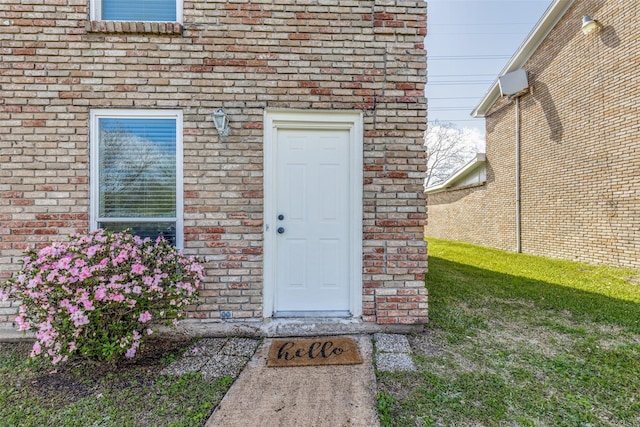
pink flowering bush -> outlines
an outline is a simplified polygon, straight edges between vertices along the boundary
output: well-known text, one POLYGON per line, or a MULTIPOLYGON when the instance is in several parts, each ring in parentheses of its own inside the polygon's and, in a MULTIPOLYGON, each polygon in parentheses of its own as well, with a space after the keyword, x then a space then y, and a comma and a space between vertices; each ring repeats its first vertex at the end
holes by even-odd
POLYGON ((185 316, 185 307, 195 302, 204 274, 198 258, 185 256, 163 238, 143 240, 128 233, 114 233, 98 230, 87 235, 75 236, 68 243, 55 243, 40 250, 27 251, 22 270, 0 289, 0 299, 11 298, 22 301, 16 321, 21 331, 34 331, 36 339, 30 357, 45 356, 55 365, 74 354, 101 360, 112 360, 123 355, 129 358, 134 357, 145 336, 153 332, 152 324, 160 322, 177 324, 177 319, 185 316))

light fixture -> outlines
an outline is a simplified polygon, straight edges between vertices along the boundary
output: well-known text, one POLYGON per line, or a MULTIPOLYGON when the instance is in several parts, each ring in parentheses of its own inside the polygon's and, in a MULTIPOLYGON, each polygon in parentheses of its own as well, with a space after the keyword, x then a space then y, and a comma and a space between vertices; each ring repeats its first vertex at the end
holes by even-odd
POLYGON ((219 136, 224 137, 228 136, 230 134, 229 121, 227 114, 221 109, 223 108, 218 108, 213 114, 213 118, 214 124, 218 132, 219 136))
POLYGON ((597 21, 588 16, 585 15, 583 18, 582 28, 582 32, 586 35, 596 32, 601 28, 601 24, 597 21))

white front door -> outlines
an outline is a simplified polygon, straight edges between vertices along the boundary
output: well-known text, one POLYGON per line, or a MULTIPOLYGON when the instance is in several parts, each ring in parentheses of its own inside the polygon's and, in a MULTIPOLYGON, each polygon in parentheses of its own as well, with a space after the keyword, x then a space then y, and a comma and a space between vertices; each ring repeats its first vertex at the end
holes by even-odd
POLYGON ((361 216, 355 226, 353 212, 361 212, 361 197, 353 199, 354 177, 360 177, 360 173, 352 171, 354 148, 353 128, 343 126, 329 126, 305 122, 297 124, 291 123, 276 128, 272 134, 271 149, 273 171, 269 170, 272 186, 264 197, 271 197, 272 204, 265 213, 266 231, 271 240, 265 260, 273 264, 265 270, 271 271, 273 306, 270 314, 277 317, 330 316, 351 317, 360 305, 361 283, 352 283, 361 275, 352 270, 362 263, 354 261, 354 257, 361 257, 361 216))
POLYGON ((277 217, 276 256, 276 315, 293 312, 316 311, 333 311, 349 314, 349 228, 348 214, 349 202, 348 194, 349 184, 349 132, 345 130, 306 130, 287 129, 278 132, 277 147, 276 206, 277 217))

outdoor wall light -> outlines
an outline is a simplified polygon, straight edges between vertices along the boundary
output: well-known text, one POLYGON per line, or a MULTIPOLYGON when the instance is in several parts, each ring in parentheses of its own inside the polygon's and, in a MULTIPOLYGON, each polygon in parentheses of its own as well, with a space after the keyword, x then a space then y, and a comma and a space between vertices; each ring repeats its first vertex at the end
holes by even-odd
POLYGON ((586 35, 599 31, 602 25, 597 21, 588 16, 584 16, 582 22, 582 32, 586 35))
POLYGON ((213 118, 214 124, 218 132, 219 136, 224 137, 228 136, 230 133, 229 123, 229 119, 226 113, 221 109, 223 108, 218 108, 213 114, 213 118))

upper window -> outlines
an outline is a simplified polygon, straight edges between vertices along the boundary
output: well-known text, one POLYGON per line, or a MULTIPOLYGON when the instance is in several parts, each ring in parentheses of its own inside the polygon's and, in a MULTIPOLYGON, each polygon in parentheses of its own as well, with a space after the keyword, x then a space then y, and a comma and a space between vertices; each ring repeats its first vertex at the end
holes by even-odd
POLYGON ((93 110, 91 114, 91 227, 115 231, 130 229, 137 236, 155 238, 161 235, 178 247, 182 247, 182 204, 182 111, 134 110, 93 110))
POLYGON ((182 0, 91 0, 91 20, 96 21, 100 20, 109 21, 142 21, 165 22, 182 22, 182 0))

